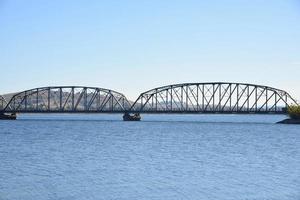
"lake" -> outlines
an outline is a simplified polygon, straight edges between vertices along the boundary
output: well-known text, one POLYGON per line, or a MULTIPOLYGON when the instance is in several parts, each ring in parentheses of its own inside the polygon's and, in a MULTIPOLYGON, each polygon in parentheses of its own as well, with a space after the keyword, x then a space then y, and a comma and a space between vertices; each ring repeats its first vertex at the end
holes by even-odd
POLYGON ((33 199, 46 200, 126 200, 138 199, 169 200, 265 200, 300 200, 300 125, 282 125, 274 123, 286 117, 281 115, 142 115, 142 122, 122 122, 122 115, 94 114, 90 115, 80 114, 61 114, 37 115, 23 114, 15 121, 0 121, 0 200, 29 200, 33 199))

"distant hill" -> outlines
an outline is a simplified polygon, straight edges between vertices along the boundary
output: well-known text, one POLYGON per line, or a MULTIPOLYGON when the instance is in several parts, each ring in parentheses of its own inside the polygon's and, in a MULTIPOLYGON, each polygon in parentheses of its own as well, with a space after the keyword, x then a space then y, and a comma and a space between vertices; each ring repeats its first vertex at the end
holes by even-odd
POLYGON ((3 96, 6 101, 9 102, 12 97, 16 94, 18 93, 7 93, 9 94, 0 95, 3 96))

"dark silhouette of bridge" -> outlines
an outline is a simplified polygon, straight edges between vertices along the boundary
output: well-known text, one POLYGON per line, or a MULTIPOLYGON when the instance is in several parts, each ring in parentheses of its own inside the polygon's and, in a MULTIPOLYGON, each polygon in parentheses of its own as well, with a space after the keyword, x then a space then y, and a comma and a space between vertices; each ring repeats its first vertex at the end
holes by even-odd
POLYGON ((108 89, 93 87, 71 86, 62 86, 37 88, 24 91, 14 94, 11 98, 6 100, 3 96, 0 96, 0 113, 125 113, 129 114, 140 113, 192 113, 196 114, 207 113, 230 113, 243 114, 247 113, 264 114, 282 114, 286 113, 289 106, 297 103, 286 91, 266 86, 252 84, 217 82, 211 82, 209 83, 187 83, 171 85, 155 88, 140 94, 136 101, 132 102, 127 99, 122 93, 108 89))

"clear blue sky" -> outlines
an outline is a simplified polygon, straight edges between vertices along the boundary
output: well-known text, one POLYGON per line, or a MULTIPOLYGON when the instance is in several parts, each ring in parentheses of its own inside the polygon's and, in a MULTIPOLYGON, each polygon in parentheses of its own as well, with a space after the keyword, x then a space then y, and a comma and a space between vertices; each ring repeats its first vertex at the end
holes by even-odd
POLYGON ((111 1, 40 0, 0 0, 0 62, 1 76, 0 93, 12 92, 41 86, 56 85, 76 85, 95 86, 114 89, 124 93, 132 100, 141 92, 155 87, 173 83, 217 81, 244 82, 263 84, 287 90, 296 98, 300 100, 300 0, 214 0, 210 1, 190 0, 122 0, 111 1))

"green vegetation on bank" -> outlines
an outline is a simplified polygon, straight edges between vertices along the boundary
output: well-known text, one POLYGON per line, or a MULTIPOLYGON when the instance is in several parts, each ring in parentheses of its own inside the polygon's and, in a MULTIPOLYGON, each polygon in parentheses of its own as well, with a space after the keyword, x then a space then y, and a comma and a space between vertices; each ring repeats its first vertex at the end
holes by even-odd
POLYGON ((288 111, 288 113, 291 119, 300 119, 300 106, 298 105, 291 105, 293 106, 289 106, 288 111))

